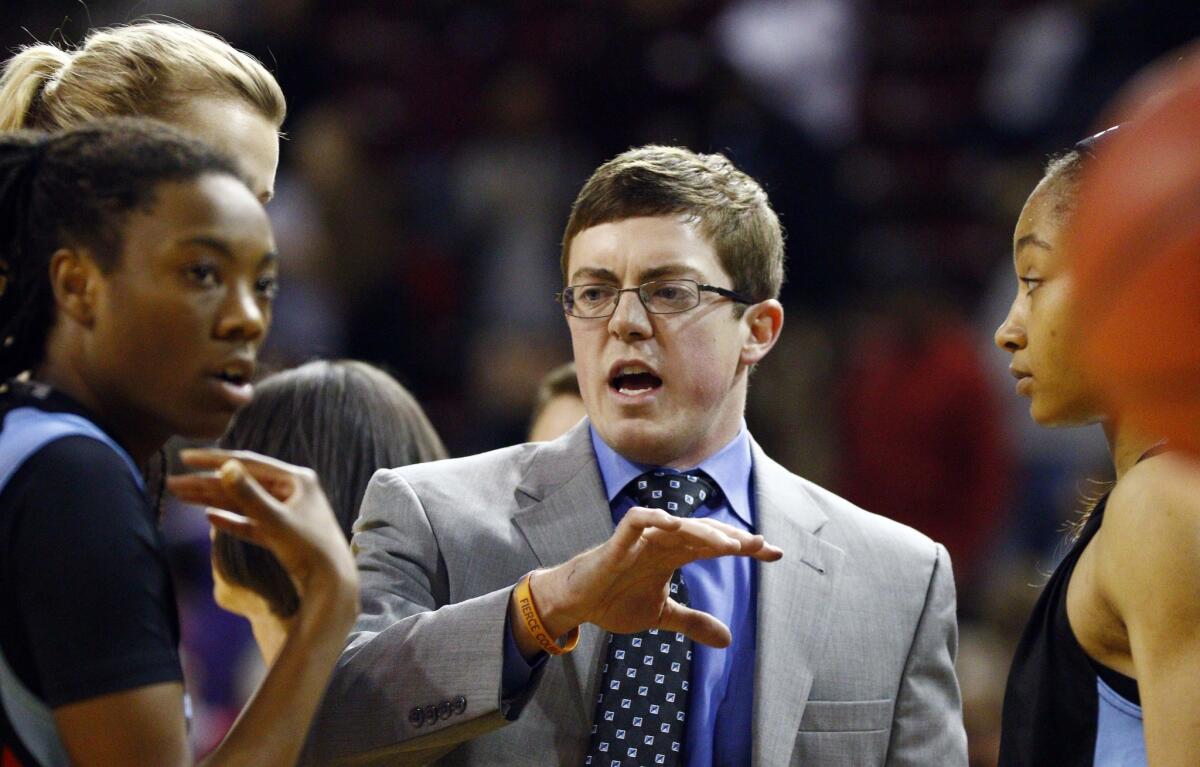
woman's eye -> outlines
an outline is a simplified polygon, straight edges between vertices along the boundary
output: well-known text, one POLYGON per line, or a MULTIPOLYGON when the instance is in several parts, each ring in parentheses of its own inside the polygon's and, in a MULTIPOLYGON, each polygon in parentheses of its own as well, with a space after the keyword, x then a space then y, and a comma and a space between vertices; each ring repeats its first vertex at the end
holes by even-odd
POLYGON ((278 278, 274 275, 266 275, 258 279, 256 283, 256 289, 259 294, 268 299, 274 299, 278 291, 278 278))
POLYGON ((1040 278, 1026 277, 1019 278, 1021 283, 1026 289, 1026 295, 1030 294, 1044 281, 1040 278))
POLYGON ((194 264, 187 267, 185 271, 188 278, 197 284, 206 287, 216 286, 219 282, 219 276, 217 268, 211 264, 194 264))

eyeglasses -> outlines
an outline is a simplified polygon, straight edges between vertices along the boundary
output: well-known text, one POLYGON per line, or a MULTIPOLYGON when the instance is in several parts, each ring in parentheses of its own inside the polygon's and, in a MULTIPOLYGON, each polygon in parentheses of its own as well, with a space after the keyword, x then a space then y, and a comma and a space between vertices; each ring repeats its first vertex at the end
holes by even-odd
POLYGON ((622 293, 634 291, 649 314, 673 314, 687 311, 697 307, 700 303, 701 292, 710 292, 743 304, 752 304, 757 302, 732 290, 706 284, 702 284, 690 279, 648 281, 635 288, 620 289, 611 285, 593 284, 569 286, 555 296, 568 315, 581 318, 607 318, 614 314, 622 293))

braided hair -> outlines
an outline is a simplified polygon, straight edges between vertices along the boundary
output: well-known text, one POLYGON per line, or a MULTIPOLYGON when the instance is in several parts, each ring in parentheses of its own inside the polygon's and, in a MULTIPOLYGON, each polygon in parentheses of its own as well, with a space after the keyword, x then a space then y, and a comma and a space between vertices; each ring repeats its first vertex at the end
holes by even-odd
POLYGON ((212 172, 242 178, 232 160, 178 131, 155 121, 135 118, 116 118, 89 123, 79 128, 50 135, 25 131, 0 135, 0 380, 34 369, 43 361, 47 339, 55 317, 55 301, 49 277, 50 259, 60 247, 85 248, 105 272, 118 267, 125 219, 131 211, 145 211, 154 205, 156 187, 165 182, 183 182, 212 172))

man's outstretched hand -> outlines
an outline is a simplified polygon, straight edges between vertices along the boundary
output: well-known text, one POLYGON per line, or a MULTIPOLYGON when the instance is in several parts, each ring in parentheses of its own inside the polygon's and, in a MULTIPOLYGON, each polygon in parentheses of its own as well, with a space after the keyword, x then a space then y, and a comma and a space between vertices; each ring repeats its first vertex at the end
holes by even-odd
MULTIPOLYGON (((652 628, 683 633, 703 644, 724 648, 732 642, 729 629, 713 616, 678 603, 669 597, 669 584, 673 572, 688 562, 721 556, 749 556, 767 563, 781 559, 783 551, 767 543, 764 538, 714 520, 675 517, 662 510, 634 507, 627 512, 608 541, 555 567, 533 572, 529 585, 543 626, 551 636, 562 636, 578 625, 589 622, 613 633, 634 633, 652 628)), ((510 604, 510 624, 523 655, 531 660, 541 649, 525 629, 515 599, 510 604)))

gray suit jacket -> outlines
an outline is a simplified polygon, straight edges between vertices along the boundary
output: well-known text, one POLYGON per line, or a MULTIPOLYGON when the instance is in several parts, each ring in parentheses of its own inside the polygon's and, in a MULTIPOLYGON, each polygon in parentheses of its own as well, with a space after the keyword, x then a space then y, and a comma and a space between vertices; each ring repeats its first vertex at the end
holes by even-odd
MULTIPOLYGON (((367 492, 353 542, 360 572, 363 608, 311 732, 305 759, 309 764, 581 765, 589 739, 604 632, 588 624, 574 653, 549 660, 520 699, 500 701, 507 610, 512 585, 530 570, 559 563, 609 538, 614 529, 585 421, 557 440, 376 473, 367 492)), ((968 763, 954 666, 957 638, 953 579, 946 551, 918 532, 862 510, 781 467, 752 445, 757 530, 786 553, 780 562, 759 565, 755 693, 752 729, 754 767, 896 766, 955 767, 968 763)))

